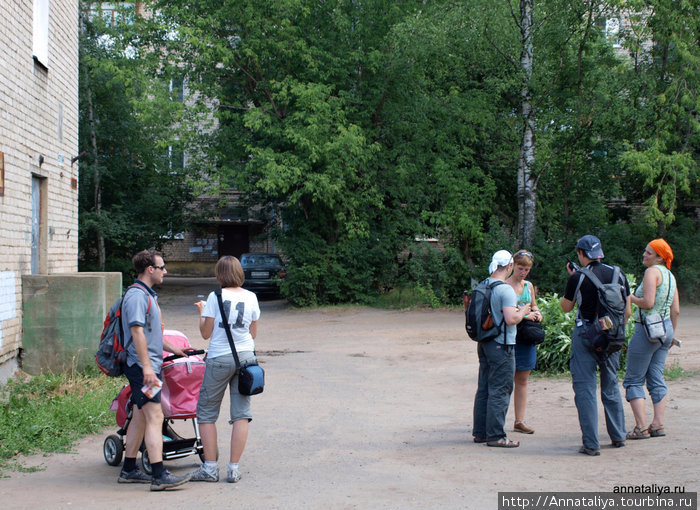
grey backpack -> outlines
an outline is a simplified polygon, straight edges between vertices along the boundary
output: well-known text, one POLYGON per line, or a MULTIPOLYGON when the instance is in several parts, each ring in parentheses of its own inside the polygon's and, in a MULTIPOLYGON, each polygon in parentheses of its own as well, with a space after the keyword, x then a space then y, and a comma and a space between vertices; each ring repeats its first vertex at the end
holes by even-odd
POLYGON ((599 352, 613 353, 623 349, 625 341, 625 313, 627 302, 625 286, 619 282, 621 269, 617 266, 613 266, 613 274, 611 283, 602 283, 589 267, 580 270, 581 274, 590 279, 597 289, 599 304, 605 314, 601 317, 599 313, 595 319, 595 328, 601 332, 600 339, 594 347, 599 352), (601 319, 605 324, 605 329, 601 323, 601 319))
POLYGON ((479 342, 487 342, 493 340, 501 334, 504 320, 497 324, 493 320, 491 305, 491 297, 493 289, 504 282, 499 280, 490 283, 485 279, 477 285, 477 286, 467 298, 465 313, 466 318, 465 325, 467 333, 472 340, 479 342))

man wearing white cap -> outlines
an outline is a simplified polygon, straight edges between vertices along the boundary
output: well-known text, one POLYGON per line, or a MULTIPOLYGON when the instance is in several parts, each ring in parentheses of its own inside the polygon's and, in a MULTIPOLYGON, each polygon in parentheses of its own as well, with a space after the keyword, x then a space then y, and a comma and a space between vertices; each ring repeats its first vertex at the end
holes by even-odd
MULTIPOLYGON (((504 430, 506 417, 513 388, 513 379, 515 371, 514 349, 517 325, 530 311, 531 303, 518 308, 516 293, 510 285, 500 284, 493 287, 491 298, 491 312, 494 324, 500 324, 503 329, 503 334, 490 341, 478 342, 479 372, 478 387, 475 398, 473 434, 475 443, 485 443, 493 447, 513 448, 519 446, 519 442, 508 439, 504 430)), ((498 281, 504 282, 513 270, 513 259, 511 253, 505 250, 500 250, 495 253, 489 266, 490 277, 486 280, 490 283, 498 281)))
MULTIPOLYGON (((620 351, 602 356, 596 354, 592 348, 589 334, 598 315, 600 305, 597 289, 591 280, 585 277, 570 262, 566 267, 570 275, 565 291, 560 303, 561 309, 566 313, 574 309, 574 302, 578 302, 578 312, 572 337, 570 367, 583 444, 578 452, 592 456, 600 455, 600 444, 598 436, 598 418, 596 368, 600 369, 601 398, 605 412, 606 425, 613 447, 624 447, 626 437, 624 408, 619 389, 617 373, 620 367, 620 351)), ((604 256, 600 240, 592 235, 585 235, 577 241, 576 248, 578 259, 582 267, 588 267, 603 283, 611 282, 614 275, 614 268, 601 262, 604 256)), ((627 298, 625 322, 631 313, 628 283, 624 274, 619 271, 619 283, 624 286, 627 298)))

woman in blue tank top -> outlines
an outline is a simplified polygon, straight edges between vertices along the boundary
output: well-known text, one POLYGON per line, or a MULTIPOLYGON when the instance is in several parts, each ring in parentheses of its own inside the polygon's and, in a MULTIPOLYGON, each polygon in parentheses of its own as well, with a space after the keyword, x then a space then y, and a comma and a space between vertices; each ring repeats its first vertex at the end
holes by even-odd
MULTIPOLYGON (((536 345, 528 345, 519 343, 516 335, 515 356, 516 366, 515 370, 513 395, 515 415, 514 431, 532 435, 535 430, 525 425, 525 414, 527 402, 527 388, 530 371, 536 367, 536 345)), ((512 274, 506 281, 514 290, 518 298, 518 307, 531 302, 532 310, 523 320, 529 320, 539 322, 543 319, 537 305, 534 287, 529 281, 525 280, 531 270, 534 260, 532 253, 526 250, 521 250, 513 255, 514 269, 512 274)))

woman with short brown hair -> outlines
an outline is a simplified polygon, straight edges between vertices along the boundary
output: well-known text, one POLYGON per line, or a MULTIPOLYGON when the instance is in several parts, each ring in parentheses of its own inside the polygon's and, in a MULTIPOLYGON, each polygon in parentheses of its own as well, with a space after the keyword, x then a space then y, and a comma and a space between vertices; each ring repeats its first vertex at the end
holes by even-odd
MULTIPOLYGON (((515 416, 514 431, 532 435, 535 430, 525 425, 525 412, 527 404, 527 388, 530 372, 536 365, 536 345, 530 344, 523 344, 518 338, 521 334, 516 335, 515 356, 515 363, 514 390, 513 395, 515 416)), ((538 322, 542 322, 542 316, 537 305, 534 286, 526 279, 534 263, 534 257, 532 253, 526 250, 520 250, 513 255, 514 268, 513 272, 509 278, 505 280, 514 290, 518 299, 518 306, 530 303, 532 311, 524 317, 523 322, 527 320, 538 322)))

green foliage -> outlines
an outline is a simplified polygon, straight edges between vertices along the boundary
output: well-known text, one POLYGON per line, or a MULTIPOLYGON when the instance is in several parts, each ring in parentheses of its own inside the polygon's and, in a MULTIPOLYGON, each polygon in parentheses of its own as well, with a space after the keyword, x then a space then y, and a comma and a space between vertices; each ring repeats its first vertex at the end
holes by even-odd
POLYGON ((666 238, 674 250, 674 259, 672 263, 672 270, 676 278, 681 299, 696 303, 700 302, 700 274, 697 269, 697 248, 700 244, 700 223, 688 217, 681 217, 673 227, 669 229, 666 238))
POLYGON ((80 163, 80 269, 122 270, 133 253, 148 247, 159 247, 174 233, 182 231, 187 223, 185 206, 192 200, 197 175, 193 164, 184 167, 184 153, 195 141, 187 116, 196 116, 196 109, 185 109, 177 85, 171 89, 170 84, 182 83, 182 76, 171 83, 170 78, 156 76, 160 60, 143 45, 143 37, 133 5, 124 4, 125 16, 132 23, 106 24, 99 15, 87 16, 87 12, 99 13, 102 3, 82 0, 81 7, 80 60, 80 111, 79 144, 83 157, 80 163), (106 258, 106 266, 102 267, 102 257, 106 258))
POLYGON ((437 297, 430 286, 425 286, 417 283, 399 286, 385 292, 376 298, 372 305, 380 308, 399 309, 426 308, 438 308, 443 305, 437 297))
POLYGON ((678 359, 675 359, 671 365, 664 368, 664 378, 668 381, 676 380, 695 375, 693 372, 688 372, 682 368, 678 359))
MULTIPOLYGON (((570 312, 565 313, 561 310, 560 301, 560 296, 555 293, 537 297, 538 306, 543 316, 543 327, 545 331, 545 341, 537 347, 537 369, 547 374, 558 374, 569 373, 569 361, 571 353, 571 338, 575 324, 576 308, 570 312)), ((626 338, 628 343, 634 331, 634 323, 631 319, 626 325, 626 338)), ((620 369, 624 371, 626 364, 626 349, 623 349, 621 357, 621 365, 620 369)), ((635 287, 635 281, 633 277, 630 282, 631 289, 635 287)))
MULTIPOLYGON (((429 291, 439 303, 455 302, 471 278, 483 279, 491 254, 499 248, 518 249, 519 186, 516 180, 522 125, 520 110, 524 78, 519 67, 521 44, 516 3, 476 0, 468 2, 421 2, 273 0, 160 0, 148 3, 158 15, 144 23, 140 51, 153 47, 168 58, 158 63, 164 71, 184 73, 191 88, 201 94, 200 107, 210 107, 218 128, 201 142, 202 168, 208 169, 206 191, 213 194, 232 187, 244 193, 286 258, 289 276, 282 286, 284 294, 298 305, 371 301, 379 294, 397 289, 429 291), (417 246, 415 239, 438 238, 441 248, 434 253, 417 246)), ((697 152, 698 15, 686 2, 656 0, 641 14, 629 10, 643 3, 559 0, 534 1, 536 30, 533 34, 535 66, 527 84, 535 118, 537 147, 535 167, 537 227, 532 249, 536 257, 531 279, 542 292, 561 292, 566 280, 565 261, 574 258, 573 243, 584 233, 596 234, 603 242, 607 262, 621 266, 627 274, 641 274, 639 254, 649 240, 662 235, 677 244, 679 284, 684 295, 697 299, 700 284, 690 262, 698 238, 696 213, 687 203, 698 195, 697 152), (630 57, 618 51, 605 36, 604 20, 618 15, 623 8, 631 23, 619 36, 630 57)), ((132 224, 130 218, 109 224, 121 237, 132 224)), ((85 225, 108 227, 87 213, 85 225)))
POLYGON ((574 324, 575 311, 564 314, 560 306, 560 298, 556 293, 545 297, 538 297, 537 302, 543 317, 543 327, 545 331, 545 341, 537 347, 537 366, 539 371, 555 374, 569 372, 568 364, 570 356, 571 340, 574 324))
POLYGON ((68 452, 75 441, 85 435, 101 431, 105 426, 114 424, 114 415, 109 410, 110 403, 123 383, 120 379, 106 377, 95 369, 83 373, 63 374, 48 373, 23 380, 13 379, 0 389, 0 469, 19 466, 9 462, 13 457, 41 452, 68 452))

